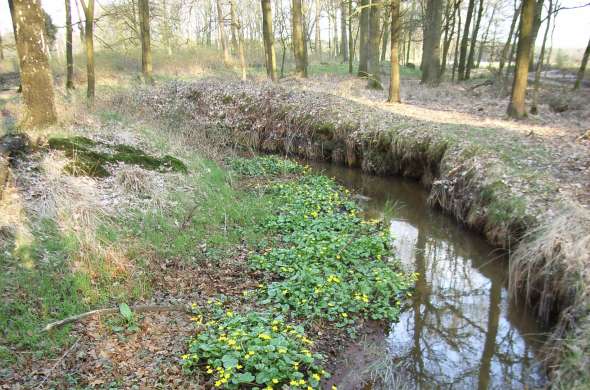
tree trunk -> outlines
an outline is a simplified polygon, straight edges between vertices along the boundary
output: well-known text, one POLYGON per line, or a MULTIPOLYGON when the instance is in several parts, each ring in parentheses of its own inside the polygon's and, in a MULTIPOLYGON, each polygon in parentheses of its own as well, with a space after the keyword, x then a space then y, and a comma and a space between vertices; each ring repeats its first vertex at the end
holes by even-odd
MULTIPOLYGON (((387 50, 390 32, 390 17, 391 7, 386 7, 383 18, 383 25, 382 29, 381 49, 380 54, 381 52, 380 59, 381 63, 385 62, 387 50)), ((399 55, 399 47, 398 49, 398 57, 399 55)))
POLYGON ((342 1, 340 6, 341 16, 341 48, 342 62, 345 63, 348 61, 349 52, 347 31, 348 19, 347 6, 345 1, 342 1))
POLYGON ((477 38, 481 21, 483 14, 484 7, 483 0, 479 0, 479 5, 477 17, 476 21, 474 25, 473 32, 471 38, 471 42, 464 79, 466 80, 470 79, 471 70, 474 66, 475 50, 476 50, 477 38))
POLYGON ((425 29, 424 37, 423 58, 423 69, 421 83, 432 85, 437 85, 440 81, 440 42, 442 18, 442 0, 428 0, 427 4, 424 29, 425 29))
POLYGON ((580 88, 582 81, 584 78, 585 71, 588 61, 590 54, 590 39, 584 53, 582 60, 581 65, 578 71, 575 83, 574 84, 573 90, 576 90, 580 88))
POLYGON ((70 0, 65 0, 66 22, 66 89, 69 90, 74 89, 73 78, 73 49, 72 45, 73 35, 73 29, 71 15, 71 7, 70 0))
POLYGON ((460 7, 458 7, 457 14, 458 20, 457 31, 457 35, 455 43, 454 55, 451 80, 454 82, 458 64, 459 52, 460 48, 461 36, 461 12, 460 7))
POLYGON ((142 52, 142 73, 144 82, 149 84, 153 83, 152 68, 152 55, 151 48, 150 25, 150 19, 149 0, 139 0, 138 4, 139 12, 140 33, 142 52))
POLYGON ((320 21, 321 12, 320 5, 320 0, 315 0, 315 43, 314 41, 315 48, 315 52, 321 56, 321 42, 320 21))
POLYGON ((237 21, 236 9, 235 0, 230 0, 230 11, 231 33, 231 38, 232 48, 234 55, 239 55, 238 28, 236 27, 240 24, 237 21))
POLYGON ((78 6, 78 2, 77 0, 73 3, 75 3, 79 22, 78 24, 80 39, 80 43, 85 42, 85 31, 82 15, 81 17, 80 11, 78 6))
POLYGON ((517 54, 515 72, 512 88, 511 99, 507 111, 509 116, 515 118, 522 118, 526 116, 525 103, 526 91, 528 79, 528 73, 529 57, 531 52, 533 20, 535 16, 535 0, 523 0, 521 16, 517 54))
POLYGON ((551 22, 551 18, 553 9, 553 1, 549 0, 548 13, 546 23, 547 23, 543 38, 539 59, 536 65, 533 89, 531 109, 531 114, 536 115, 538 111, 537 103, 542 69, 544 62, 545 50, 551 22))
POLYGON ((535 13, 532 30, 531 37, 531 51, 529 61, 529 71, 532 71, 534 69, 535 53, 535 47, 536 39, 538 35, 538 32, 540 28, 542 20, 541 20, 543 8, 544 0, 537 0, 535 9, 535 13))
POLYGON ((348 49, 349 57, 348 55, 349 74, 353 74, 353 65, 355 54, 354 48, 355 44, 353 37, 352 30, 352 16, 352 0, 347 0, 348 4, 348 24, 347 22, 348 28, 348 49))
POLYGON ((294 57, 295 57, 296 68, 295 72, 298 77, 307 77, 307 69, 304 51, 305 42, 303 34, 302 13, 302 7, 301 0, 292 0, 292 37, 294 57))
POLYGON ((2 39, 2 35, 0 32, 0 60, 4 60, 5 56, 4 58, 3 42, 2 39))
MULTIPOLYGON (((16 44, 17 40, 17 20, 14 5, 13 0, 8 0, 9 9, 10 11, 13 28, 13 33, 15 44, 17 54, 17 58, 19 56, 18 53, 18 45, 16 44)), ((22 92, 22 83, 21 85, 20 83, 17 91, 18 93, 22 92)), ((19 72, 20 70, 20 64, 19 66, 19 72)))
POLYGON ((361 8, 360 13, 359 28, 360 26, 359 49, 359 57, 358 76, 362 77, 366 77, 368 73, 368 60, 369 42, 368 44, 369 36, 369 29, 370 7, 370 0, 360 0, 360 4, 361 8))
POLYGON ((263 36, 265 49, 266 65, 268 77, 273 81, 277 81, 276 64, 272 19, 272 12, 270 0, 261 0, 263 23, 263 36))
POLYGON ((400 11, 400 0, 391 0, 391 17, 390 30, 391 42, 390 46, 391 54, 391 67, 390 84, 388 102, 393 103, 401 103, 400 92, 400 85, 399 62, 399 44, 401 28, 400 11))
POLYGON ((229 53, 225 32, 223 15, 223 11, 222 7, 221 0, 216 0, 216 4, 218 17, 218 27, 219 39, 221 46, 223 54, 223 62, 225 66, 228 66, 230 62, 230 58, 229 53))
POLYGON ((504 66, 507 60, 509 60, 508 55, 511 48, 511 43, 513 38, 514 32, 515 34, 516 23, 519 17, 522 5, 522 1, 517 7, 516 5, 519 0, 515 0, 515 7, 514 14, 512 19, 508 36, 505 44, 501 52, 499 61, 498 76, 499 78, 503 78, 502 77, 504 66))
POLYGON ((86 6, 86 0, 80 0, 85 16, 85 40, 86 48, 87 70, 87 94, 88 104, 92 106, 94 104, 95 90, 95 76, 94 53, 93 35, 94 15, 94 0, 88 0, 88 4, 86 6))
POLYGON ((243 30, 242 25, 239 19, 235 13, 236 7, 235 0, 230 0, 230 5, 234 12, 234 18, 232 19, 232 23, 235 23, 234 27, 236 31, 237 39, 237 52, 240 60, 241 76, 242 80, 246 80, 247 78, 246 66, 244 49, 243 30))
POLYGON ((479 68, 483 57, 483 53, 486 45, 489 34, 489 31, 493 22, 497 6, 497 2, 493 6, 489 24, 487 25, 486 30, 480 43, 477 62, 475 68, 479 68))
POLYGON ((381 33, 380 35, 382 5, 381 0, 372 0, 370 10, 368 49, 368 70, 369 74, 368 87, 376 89, 382 89, 380 77, 379 46, 381 33))
POLYGON ((445 28, 445 35, 443 41, 443 50, 440 75, 443 76, 446 70, 448 54, 452 40, 455 31, 455 27, 456 13, 461 11, 459 7, 461 2, 462 1, 458 0, 454 2, 452 9, 449 4, 450 11, 447 14, 446 20, 447 20, 445 28), (450 32, 449 29, 449 24, 450 26, 450 32))
POLYGON ((471 20, 473 16, 474 8, 475 4, 475 0, 469 0, 467 13, 463 32, 463 36, 461 41, 460 54, 458 68, 458 80, 465 80, 466 67, 467 61, 467 54, 469 39, 469 35, 471 23, 471 20))
POLYGON ((54 97, 53 82, 46 52, 44 32, 45 20, 40 0, 15 0, 12 4, 16 18, 16 41, 17 53, 19 58, 21 82, 24 103, 26 112, 23 124, 28 127, 34 127, 51 125, 57 121, 54 97))

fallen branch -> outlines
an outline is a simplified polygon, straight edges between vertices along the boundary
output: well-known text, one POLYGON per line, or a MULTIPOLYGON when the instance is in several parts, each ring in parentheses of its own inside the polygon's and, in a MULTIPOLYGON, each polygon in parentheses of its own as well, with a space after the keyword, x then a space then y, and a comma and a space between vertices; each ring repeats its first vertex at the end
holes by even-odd
POLYGON ((76 347, 81 338, 81 336, 79 336, 76 340, 65 352, 56 362, 49 370, 45 375, 43 379, 39 385, 38 388, 42 388, 45 383, 49 379, 52 374, 52 373, 70 352, 76 347))
MULTIPOLYGON (((117 306, 116 308, 108 308, 92 310, 87 312, 65 318, 65 319, 51 323, 45 326, 42 331, 44 332, 48 332, 54 329, 70 323, 76 322, 91 316, 98 314, 111 314, 120 312, 117 306)), ((137 313, 146 312, 169 311, 188 311, 187 307, 183 305, 169 305, 165 306, 153 305, 140 305, 136 306, 132 306, 131 310, 137 313)))

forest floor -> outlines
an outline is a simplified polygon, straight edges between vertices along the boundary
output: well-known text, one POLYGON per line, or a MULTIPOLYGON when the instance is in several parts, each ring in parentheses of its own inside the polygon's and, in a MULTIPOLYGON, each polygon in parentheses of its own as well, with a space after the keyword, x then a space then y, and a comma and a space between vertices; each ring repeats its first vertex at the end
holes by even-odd
MULTIPOLYGON (((7 261, 1 265, 2 331, 0 343, 0 369, 0 388, 71 387, 120 388, 200 388, 202 378, 188 376, 181 370, 182 356, 197 326, 189 314, 177 311, 141 313, 137 318, 138 331, 121 330, 119 315, 91 317, 48 337, 39 330, 45 323, 95 307, 110 307, 117 302, 165 305, 188 305, 214 295, 240 296, 245 289, 256 288, 262 277, 249 271, 244 262, 250 247, 262 237, 250 228, 272 209, 261 203, 259 197, 242 191, 240 181, 227 175, 224 167, 209 159, 215 152, 193 136, 170 137, 169 125, 125 114, 117 101, 99 100, 95 113, 89 113, 74 104, 69 107, 65 126, 50 130, 53 135, 82 135, 111 144, 132 145, 153 154, 170 153, 186 162, 192 174, 187 176, 172 172, 157 172, 120 164, 109 167, 110 175, 106 180, 60 174, 67 161, 61 152, 36 148, 14 168, 15 184, 1 220, 2 227, 11 226, 9 231, 0 230, 0 240, 17 237, 26 249, 17 256, 5 254, 7 261), (66 258, 73 258, 74 270, 64 264, 66 258), (140 233, 148 229, 154 233, 149 238, 140 233), (56 223, 40 223, 48 218, 56 223)), ((367 110, 366 116, 378 110, 412 122, 429 123, 429 130, 462 129, 458 136, 471 137, 494 150, 512 144, 515 151, 509 158, 553 178, 560 197, 569 198, 587 210, 590 205, 590 140, 587 134, 590 121, 590 91, 586 88, 574 96, 557 85, 543 90, 539 115, 518 122, 506 119, 507 97, 498 95, 495 86, 478 86, 480 80, 458 85, 445 84, 436 89, 422 87, 415 78, 402 81, 402 105, 385 104, 386 92, 366 90, 364 81, 349 76, 319 74, 309 80, 287 79, 279 83, 288 90, 309 91, 320 96, 306 104, 312 113, 334 102, 321 97, 329 94, 339 98, 332 107, 339 107, 348 100, 367 110), (563 106, 564 97, 569 107, 562 113, 553 112, 548 103, 563 106), (536 152, 540 147, 547 152, 537 166, 536 152), (535 150, 534 156, 527 156, 527 149, 535 150)), ((13 128, 19 103, 11 91, 0 96, 4 129, 13 128)), ((320 340, 318 345, 325 351, 335 352, 338 339, 320 340)), ((32 134, 45 140, 48 132, 32 134)))

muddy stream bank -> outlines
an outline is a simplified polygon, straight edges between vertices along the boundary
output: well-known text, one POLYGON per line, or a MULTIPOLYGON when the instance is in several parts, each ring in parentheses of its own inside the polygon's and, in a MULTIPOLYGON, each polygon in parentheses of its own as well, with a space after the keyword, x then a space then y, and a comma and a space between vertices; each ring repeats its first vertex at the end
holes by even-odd
POLYGON ((385 329, 374 328, 357 343, 345 349, 336 363, 337 368, 329 385, 337 384, 339 389, 379 388, 407 389, 501 389, 540 388, 547 382, 538 352, 545 340, 545 331, 524 307, 508 300, 508 259, 504 253, 495 249, 476 233, 471 232, 457 224, 455 220, 427 206, 427 193, 420 184, 410 180, 391 177, 386 178, 367 175, 357 170, 323 163, 309 163, 313 168, 331 177, 362 196, 360 200, 365 206, 368 216, 383 218, 389 223, 396 251, 407 269, 419 273, 415 294, 398 322, 385 329))

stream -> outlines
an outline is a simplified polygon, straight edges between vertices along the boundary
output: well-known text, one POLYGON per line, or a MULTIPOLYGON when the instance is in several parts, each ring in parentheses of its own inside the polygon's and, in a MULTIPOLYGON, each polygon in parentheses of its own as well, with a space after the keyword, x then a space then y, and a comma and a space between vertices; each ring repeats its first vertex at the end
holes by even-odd
POLYGON ((358 343, 347 348, 338 359, 337 368, 329 385, 336 384, 339 390, 354 389, 521 389, 542 388, 547 382, 538 352, 544 340, 545 332, 523 305, 516 304, 507 299, 508 261, 504 252, 491 247, 481 236, 464 228, 453 219, 427 206, 427 194, 418 182, 392 177, 385 178, 366 175, 357 170, 321 163, 307 163, 314 168, 335 179, 350 190, 367 198, 361 198, 369 218, 383 218, 389 225, 397 255, 407 270, 419 273, 415 291, 409 304, 400 316, 399 322, 392 324, 386 329, 373 329, 365 334, 358 343))

